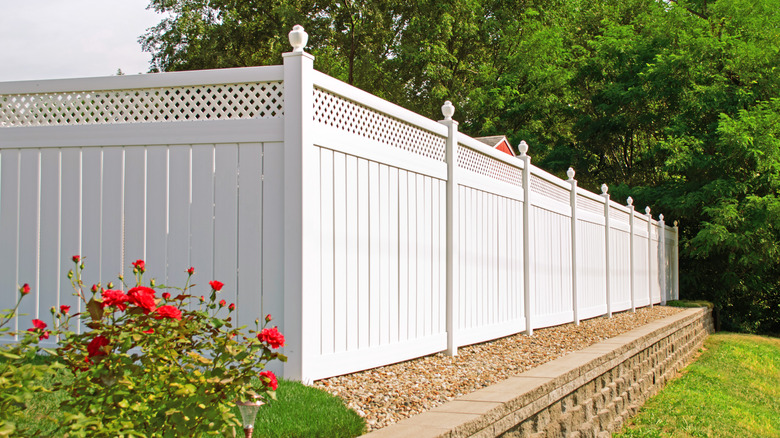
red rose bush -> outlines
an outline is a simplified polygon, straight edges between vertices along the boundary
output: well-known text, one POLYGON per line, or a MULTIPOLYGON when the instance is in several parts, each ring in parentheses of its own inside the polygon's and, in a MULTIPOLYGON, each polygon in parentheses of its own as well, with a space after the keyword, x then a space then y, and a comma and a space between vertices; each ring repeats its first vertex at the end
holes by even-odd
MULTIPOLYGON (((255 321, 255 330, 234 327, 235 304, 216 298, 225 285, 217 280, 209 281, 210 298, 191 295, 193 268, 187 269, 187 281, 182 289, 142 282, 147 267, 143 259, 132 262, 134 284, 127 285, 120 275, 121 286, 115 288, 110 282, 105 289, 98 284, 85 289, 82 277, 84 256, 72 256, 75 267, 68 275, 84 310, 80 313, 71 312, 71 306, 60 306, 59 312, 53 307, 54 327, 36 319, 28 332, 29 343, 55 336, 59 339, 59 348, 46 351, 56 356, 73 372, 73 378, 54 385, 53 390, 66 391, 69 395, 59 407, 65 418, 58 432, 70 437, 100 437, 133 436, 163 437, 223 435, 241 426, 234 401, 251 399, 258 395, 269 401, 274 398, 278 382, 272 372, 262 370, 270 360, 287 360, 275 350, 284 345, 284 338, 276 327, 266 328, 255 321), (79 332, 70 331, 69 324, 78 317, 86 329, 79 332), (262 386, 253 388, 250 382, 257 376, 262 386)), ((29 286, 19 288, 22 297, 29 292, 29 286)))

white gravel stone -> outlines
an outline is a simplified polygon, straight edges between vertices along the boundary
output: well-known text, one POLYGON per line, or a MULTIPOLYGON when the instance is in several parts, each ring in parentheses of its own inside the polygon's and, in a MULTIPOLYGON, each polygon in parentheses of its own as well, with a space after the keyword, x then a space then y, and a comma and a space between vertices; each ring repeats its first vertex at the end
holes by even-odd
POLYGON ((636 313, 626 312, 614 314, 612 318, 600 317, 582 321, 580 325, 569 324, 535 330, 533 335, 518 334, 479 344, 458 348, 458 356, 452 357, 440 353, 399 363, 346 375, 316 381, 313 385, 342 398, 348 406, 366 419, 369 431, 376 430, 430 409, 463 395, 501 381, 569 353, 637 328, 650 322, 677 313, 683 309, 662 306, 637 309, 636 313))

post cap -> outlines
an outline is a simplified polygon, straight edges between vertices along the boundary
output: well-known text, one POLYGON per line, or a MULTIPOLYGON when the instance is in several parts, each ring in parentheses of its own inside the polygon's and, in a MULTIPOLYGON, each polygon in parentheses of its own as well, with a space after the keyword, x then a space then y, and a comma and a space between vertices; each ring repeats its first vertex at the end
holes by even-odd
POLYGON ((518 144, 518 148, 521 154, 521 156, 525 156, 528 150, 528 145, 525 141, 521 141, 519 145, 518 144))
POLYGON ((299 25, 295 25, 288 35, 289 41, 293 48, 293 53, 298 53, 302 52, 308 41, 308 35, 304 30, 303 26, 299 25))
POLYGON ((659 215, 659 220, 662 221, 664 220, 664 215, 662 214, 659 215))
POLYGON ((601 187, 602 194, 605 195, 608 193, 608 185, 606 184, 602 184, 601 187))
POLYGON ((442 105, 441 110, 445 120, 452 120, 452 116, 453 116, 455 112, 455 108, 452 103, 448 100, 442 105))
POLYGON ((633 204, 633 198, 629 196, 626 201, 627 203, 627 205, 632 206, 633 204))
POLYGON ((648 205, 645 209, 645 213, 649 215, 650 215, 651 211, 651 209, 648 205))
POLYGON ((674 222, 674 227, 677 227, 678 226, 678 222, 676 219, 674 222))
POLYGON ((569 179, 569 180, 573 180, 575 175, 575 170, 571 167, 569 167, 566 173, 569 179))

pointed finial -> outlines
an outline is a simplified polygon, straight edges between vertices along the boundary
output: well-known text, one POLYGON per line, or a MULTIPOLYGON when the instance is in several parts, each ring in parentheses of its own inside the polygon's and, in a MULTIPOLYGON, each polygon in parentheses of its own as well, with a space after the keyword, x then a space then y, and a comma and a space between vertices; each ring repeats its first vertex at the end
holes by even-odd
POLYGON ((627 203, 627 205, 632 206, 633 204, 633 198, 629 196, 626 201, 627 203))
POLYGON ((662 214, 659 215, 659 220, 662 221, 664 220, 664 215, 662 214))
POLYGON ((674 222, 674 227, 678 227, 678 222, 676 219, 674 222))
POLYGON ((569 167, 566 173, 569 179, 569 180, 573 180, 575 175, 575 172, 573 168, 571 167, 569 167))
POLYGON ((601 186, 602 194, 605 195, 608 193, 608 186, 606 184, 602 184, 601 186))
POLYGON ((525 141, 521 141, 518 147, 519 152, 520 150, 521 156, 525 156, 528 150, 528 145, 525 141))
POLYGON ((645 210, 645 213, 649 215, 650 215, 651 211, 651 209, 648 205, 645 210))
POLYGON ((445 120, 452 120, 452 116, 453 116, 455 112, 455 108, 452 104, 451 101, 445 101, 444 105, 441 108, 442 113, 445 118, 445 120))
POLYGON ((308 35, 304 30, 303 26, 299 25, 295 25, 288 35, 289 41, 293 48, 293 53, 298 53, 302 52, 308 41, 308 35))

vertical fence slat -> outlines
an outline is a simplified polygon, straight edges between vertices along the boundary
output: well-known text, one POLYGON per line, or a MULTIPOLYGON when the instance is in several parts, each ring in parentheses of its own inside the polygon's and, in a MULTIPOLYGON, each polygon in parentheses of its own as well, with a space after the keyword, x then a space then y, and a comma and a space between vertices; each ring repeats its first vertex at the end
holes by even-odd
POLYGON ((195 269, 195 275, 194 282, 200 286, 192 290, 192 295, 206 295, 208 291, 208 282, 215 278, 214 267, 214 184, 214 145, 193 145, 192 150, 191 190, 190 199, 190 256, 191 264, 195 269))
POLYGON ((347 339, 347 350, 351 351, 357 349, 359 344, 359 288, 359 271, 355 268, 358 264, 359 240, 358 206, 359 198, 358 188, 359 184, 357 158, 353 156, 346 156, 346 189, 347 193, 346 230, 347 235, 346 270, 347 275, 346 290, 346 299, 347 311, 345 315, 347 323, 346 335, 347 339))
POLYGON ((375 162, 369 162, 367 179, 368 199, 367 211, 368 221, 368 289, 367 294, 369 303, 369 334, 368 345, 373 347, 379 345, 381 321, 380 314, 380 273, 380 248, 379 205, 380 201, 379 188, 379 165, 375 162))
POLYGON ((59 271, 60 261, 60 204, 61 200, 60 149, 56 148, 49 148, 41 150, 40 218, 40 290, 42 291, 40 301, 40 311, 42 315, 48 316, 49 309, 53 307, 58 310, 61 301, 60 280, 61 276, 59 271))
POLYGON ((347 206, 348 206, 347 193, 348 184, 346 155, 339 153, 334 153, 334 295, 334 349, 336 353, 346 351, 348 347, 347 338, 349 329, 347 320, 348 304, 348 271, 349 267, 347 255, 349 249, 348 242, 350 232, 349 228, 347 206))
MULTIPOLYGON (((166 282, 168 277, 167 254, 167 235, 169 227, 169 154, 167 146, 148 146, 147 151, 147 161, 146 184, 147 189, 146 210, 146 229, 145 236, 146 240, 144 255, 148 265, 147 278, 156 278, 158 284, 166 282)), ((176 269, 182 270, 181 266, 176 269)))
POLYGON ((400 281, 400 275, 401 265, 403 262, 400 248, 402 236, 400 233, 401 207, 399 199, 400 187, 399 170, 395 167, 389 169, 388 198, 388 230, 389 270, 388 274, 389 282, 389 311, 388 320, 389 328, 389 341, 391 344, 399 341, 400 309, 400 298, 403 287, 400 281))
POLYGON ((357 206, 357 228, 358 232, 357 241, 357 263, 351 266, 356 267, 358 280, 357 291, 358 308, 357 312, 358 324, 358 348, 363 349, 369 347, 370 329, 370 320, 371 316, 370 309, 370 248, 369 211, 370 207, 369 194, 369 170, 368 162, 363 159, 358 159, 357 176, 357 189, 358 193, 357 206))
MULTIPOLYGON (((126 172, 124 148, 118 147, 105 147, 103 151, 103 176, 102 180, 103 194, 101 217, 101 270, 100 279, 104 286, 111 282, 118 283, 117 276, 121 274, 130 277, 129 273, 130 269, 126 267, 123 258, 124 216, 124 200, 126 172)), ((127 260, 128 265, 132 260, 127 260)))
POLYGON ((40 149, 22 149, 20 158, 19 189, 19 210, 17 264, 18 268, 18 284, 28 283, 31 288, 30 294, 24 299, 19 307, 19 329, 25 329, 32 326, 31 320, 42 316, 48 321, 47 314, 42 315, 39 307, 40 301, 40 283, 38 277, 39 249, 38 245, 40 220, 39 198, 40 182, 40 149))
MULTIPOLYGON (((19 177, 20 151, 16 149, 0 149, 0 258, 6 262, 0 264, 0 299, 7 304, 5 308, 15 303, 19 296, 17 271, 17 257, 19 209, 19 177)), ((13 331, 17 328, 18 318, 7 326, 13 331)))
POLYGON ((237 312, 234 314, 238 325, 247 325, 251 327, 254 320, 263 318, 262 297, 262 277, 260 268, 263 264, 263 257, 262 253, 263 241, 262 231, 263 197, 262 175, 263 165, 263 145, 258 143, 239 144, 238 155, 239 172, 238 177, 238 254, 237 312))
MULTIPOLYGON (((146 252, 146 224, 152 222, 147 214, 147 201, 151 192, 161 191, 161 187, 157 186, 147 188, 147 152, 144 146, 126 147, 124 152, 125 156, 124 211, 124 236, 122 236, 124 242, 122 267, 131 273, 130 263, 139 259, 147 259, 146 252)), ((153 266, 154 262, 147 260, 145 279, 156 277, 159 281, 159 275, 153 272, 159 272, 160 266, 153 266)), ((134 286, 132 275, 128 275, 128 284, 130 288, 134 286)), ((105 178, 109 179, 118 174, 106 173, 105 178)))
POLYGON ((409 271, 411 263, 410 250, 411 234, 410 229, 409 194, 409 183, 408 172, 404 170, 398 170, 398 192, 399 202, 398 209, 399 229, 398 233, 399 237, 399 298, 398 302, 399 310, 398 322, 399 334, 399 341, 404 341, 408 339, 409 335, 409 304, 410 276, 409 271))
MULTIPOLYGON (((237 277, 238 227, 238 185, 237 177, 238 155, 238 146, 234 144, 220 144, 215 147, 214 209, 214 276, 210 280, 220 280, 224 285, 219 297, 230 302, 237 302, 237 277)), ((208 292, 207 288, 204 292, 208 292)))
MULTIPOLYGON (((61 206, 58 214, 60 218, 60 253, 58 262, 60 267, 58 275, 60 291, 60 305, 71 305, 70 314, 78 313, 82 310, 82 303, 77 297, 73 296, 74 292, 66 276, 67 272, 75 267, 71 258, 74 254, 88 257, 85 263, 91 267, 100 266, 96 255, 84 254, 81 247, 82 235, 81 223, 82 219, 82 181, 81 148, 63 148, 61 152, 61 189, 60 196, 61 206)), ((80 319, 73 318, 71 322, 73 329, 80 333, 80 319)), ((87 288, 92 284, 86 284, 87 288)))
POLYGON ((321 275, 321 300, 322 304, 321 315, 321 354, 330 354, 334 353, 334 274, 335 270, 334 221, 334 152, 326 149, 320 149, 321 170, 320 177, 322 234, 321 251, 322 268, 321 275))
POLYGON ((169 170, 168 187, 169 185, 167 240, 166 249, 167 275, 166 284, 178 287, 183 287, 187 278, 187 269, 192 266, 190 258, 190 207, 191 173, 191 147, 186 145, 176 145, 169 148, 169 170))
POLYGON ((264 143, 263 148, 262 217, 262 289, 262 303, 263 315, 271 314, 274 319, 273 324, 284 328, 284 270, 283 266, 284 234, 280 231, 284 228, 283 152, 283 143, 264 143))
POLYGON ((392 312, 390 305, 392 288, 390 274, 390 267, 392 252, 390 247, 391 243, 389 227, 390 221, 390 187, 389 168, 385 165, 379 165, 377 181, 378 199, 378 258, 378 276, 379 304, 379 336, 378 343, 385 346, 391 342, 390 332, 392 312))

